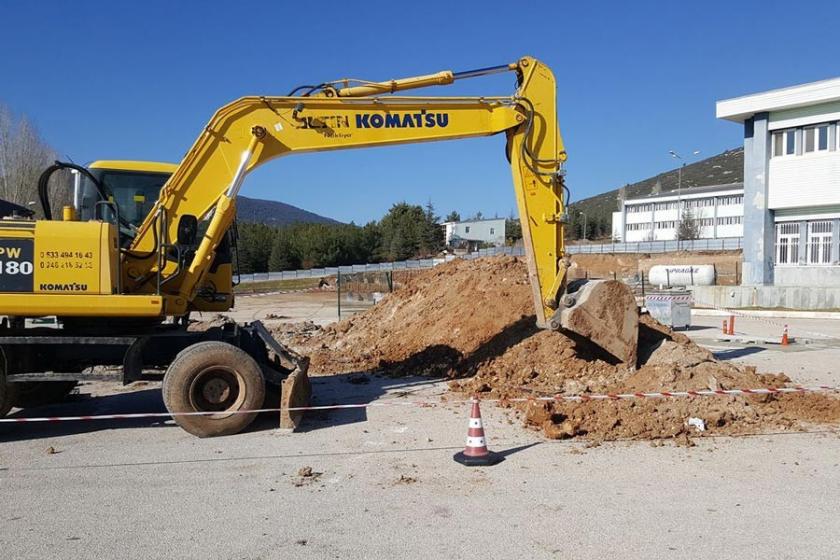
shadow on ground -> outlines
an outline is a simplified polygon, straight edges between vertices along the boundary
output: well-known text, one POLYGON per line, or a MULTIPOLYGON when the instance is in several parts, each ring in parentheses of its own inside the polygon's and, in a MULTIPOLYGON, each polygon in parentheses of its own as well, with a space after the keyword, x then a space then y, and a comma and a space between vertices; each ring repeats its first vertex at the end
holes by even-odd
MULTIPOLYGON (((49 405, 18 410, 8 415, 8 418, 24 418, 141 413, 161 413, 166 411, 159 388, 150 388, 102 396, 92 396, 88 394, 71 395, 65 402, 49 405)), ((169 427, 166 423, 171 422, 171 418, 159 417, 116 420, 96 420, 28 423, 0 423, 0 442, 9 441, 48 438, 106 430, 156 427, 169 427)))
MULTIPOLYGON (((375 401, 384 397, 398 401, 412 397, 417 390, 435 383, 440 380, 426 377, 411 377, 393 378, 361 373, 350 373, 311 378, 313 389, 313 405, 360 404, 375 401)), ((153 387, 94 397, 86 393, 71 396, 63 403, 17 410, 7 416, 10 418, 28 418, 149 413, 166 413, 159 387, 153 387)), ((180 429, 169 416, 148 418, 0 424, 0 441, 32 440, 118 429, 153 428, 180 429)), ((305 432, 346 424, 366 422, 368 412, 363 408, 318 411, 307 413, 298 431, 305 432)), ((245 432, 278 429, 279 413, 266 412, 260 414, 245 432)), ((264 408, 279 408, 279 395, 277 391, 268 391, 264 408)))
POLYGON ((714 357, 718 360, 722 361, 726 361, 743 357, 762 352, 766 350, 764 347, 750 346, 749 347, 735 348, 721 351, 713 352, 714 357))

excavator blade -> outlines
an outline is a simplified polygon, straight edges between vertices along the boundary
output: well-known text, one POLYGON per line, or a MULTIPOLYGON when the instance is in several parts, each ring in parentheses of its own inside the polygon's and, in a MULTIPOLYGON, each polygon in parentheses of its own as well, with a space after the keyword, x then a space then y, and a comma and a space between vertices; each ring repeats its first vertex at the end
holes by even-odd
POLYGON ((588 340, 610 354, 618 360, 634 368, 637 364, 639 311, 633 292, 625 283, 615 280, 577 280, 569 283, 566 292, 560 299, 560 306, 552 318, 551 323, 552 328, 558 328, 588 340))

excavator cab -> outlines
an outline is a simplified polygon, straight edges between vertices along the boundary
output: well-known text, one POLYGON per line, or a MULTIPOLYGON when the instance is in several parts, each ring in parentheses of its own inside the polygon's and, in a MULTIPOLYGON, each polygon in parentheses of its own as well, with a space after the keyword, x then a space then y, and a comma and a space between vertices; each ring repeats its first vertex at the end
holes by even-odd
POLYGON ((101 197, 91 177, 74 171, 73 205, 80 220, 85 221, 96 219, 116 223, 116 212, 120 216, 122 245, 129 244, 133 238, 137 228, 143 223, 160 194, 160 190, 177 167, 176 164, 157 162, 114 160, 93 161, 87 168, 91 175, 102 184, 107 185, 110 193, 110 204, 101 204, 101 197))

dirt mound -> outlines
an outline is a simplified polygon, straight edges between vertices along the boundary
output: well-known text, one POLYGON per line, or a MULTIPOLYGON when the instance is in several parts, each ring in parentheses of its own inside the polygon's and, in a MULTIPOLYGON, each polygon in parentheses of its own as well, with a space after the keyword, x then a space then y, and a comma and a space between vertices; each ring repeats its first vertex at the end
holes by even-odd
POLYGON ((310 372, 329 373, 377 369, 393 374, 455 375, 463 370, 467 362, 479 359, 475 352, 485 352, 488 358, 535 332, 532 300, 526 271, 522 262, 512 256, 498 259, 456 260, 416 275, 404 289, 389 294, 378 304, 369 310, 327 327, 320 334, 301 341, 286 337, 290 343, 302 342, 301 351, 311 356, 310 372))
MULTIPOLYGON (((534 325, 531 292, 524 263, 513 257, 468 261, 456 260, 413 277, 405 289, 390 294, 372 309, 319 331, 312 328, 277 327, 276 335, 312 359, 310 372, 323 374, 358 371, 375 371, 392 375, 411 374, 449 376, 452 390, 494 398, 565 394, 781 386, 790 381, 785 375, 759 375, 753 368, 718 362, 711 353, 647 316, 642 316, 639 333, 640 367, 636 370, 607 362, 599 351, 557 332, 539 331, 534 325)), ((688 418, 701 418, 708 433, 740 433, 797 428, 809 423, 840 422, 840 400, 824 395, 803 395, 670 399, 576 403, 535 401, 521 405, 526 424, 543 430, 550 437, 586 436, 595 439, 682 437, 697 430, 687 425, 688 418)))

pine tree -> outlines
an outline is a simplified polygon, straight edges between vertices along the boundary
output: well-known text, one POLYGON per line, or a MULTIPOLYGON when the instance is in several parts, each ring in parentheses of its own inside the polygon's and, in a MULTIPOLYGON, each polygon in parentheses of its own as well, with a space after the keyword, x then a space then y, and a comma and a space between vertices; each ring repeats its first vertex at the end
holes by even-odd
POLYGON ((700 234, 701 234, 699 221, 695 219, 693 212, 690 208, 685 208, 683 212, 677 228, 676 237, 679 240, 691 240, 700 238, 700 234))

